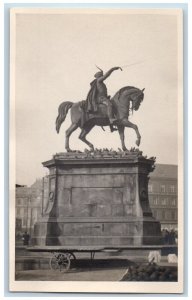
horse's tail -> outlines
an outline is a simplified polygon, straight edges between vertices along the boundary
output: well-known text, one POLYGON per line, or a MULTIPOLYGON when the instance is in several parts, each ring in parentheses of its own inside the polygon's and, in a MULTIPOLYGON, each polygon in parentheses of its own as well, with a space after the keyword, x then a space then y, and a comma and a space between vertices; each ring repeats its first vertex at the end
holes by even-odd
POLYGON ((62 123, 63 123, 65 119, 69 109, 73 106, 73 102, 67 101, 62 103, 61 103, 58 109, 58 115, 56 121, 56 129, 57 133, 59 133, 60 127, 62 123))

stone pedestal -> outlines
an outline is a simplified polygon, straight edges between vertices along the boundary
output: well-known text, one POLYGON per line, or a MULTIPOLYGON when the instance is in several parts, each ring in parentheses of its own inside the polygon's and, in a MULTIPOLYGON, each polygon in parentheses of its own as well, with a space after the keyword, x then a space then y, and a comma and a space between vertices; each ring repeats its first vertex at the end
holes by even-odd
POLYGON ((49 180, 48 197, 44 204, 44 210, 43 217, 40 221, 36 223, 33 240, 34 244, 39 245, 88 246, 104 246, 109 247, 153 245, 161 243, 160 223, 153 218, 148 199, 148 187, 149 173, 154 169, 154 158, 148 159, 142 156, 142 153, 137 150, 126 152, 104 151, 86 152, 61 153, 54 155, 52 159, 42 164, 49 169, 49 180))

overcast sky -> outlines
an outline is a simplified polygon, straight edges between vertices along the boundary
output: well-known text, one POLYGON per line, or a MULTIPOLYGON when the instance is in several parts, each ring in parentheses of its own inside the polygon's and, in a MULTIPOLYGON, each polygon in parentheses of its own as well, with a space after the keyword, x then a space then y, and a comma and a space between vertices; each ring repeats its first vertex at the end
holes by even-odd
MULTIPOLYGON (((109 95, 113 96, 118 89, 128 85, 140 88, 145 88, 145 96, 141 106, 129 119, 138 125, 142 137, 140 148, 146 156, 157 156, 157 163, 178 164, 177 151, 178 139, 177 135, 178 75, 178 44, 177 17, 173 14, 149 14, 146 9, 146 14, 104 14, 100 13, 94 14, 18 14, 16 18, 16 82, 16 92, 15 96, 16 104, 16 173, 17 183, 31 185, 38 178, 44 176, 47 171, 41 163, 52 158, 53 153, 64 152, 65 130, 70 126, 70 113, 61 128, 59 136, 55 130, 55 121, 59 104, 64 101, 77 102, 86 98, 89 89, 89 85, 97 71, 95 64, 99 66, 105 71, 115 66, 122 66, 136 63, 135 65, 125 68, 121 71, 115 71, 106 81, 109 95)), ((101 128, 95 127, 87 137, 93 143, 96 148, 112 148, 116 149, 121 146, 120 139, 117 132, 111 134, 107 127, 104 133, 101 128)), ((70 144, 72 149, 83 150, 88 147, 78 139, 79 129, 71 135, 70 144)), ((125 129, 126 148, 135 147, 136 133, 131 129, 125 129)))

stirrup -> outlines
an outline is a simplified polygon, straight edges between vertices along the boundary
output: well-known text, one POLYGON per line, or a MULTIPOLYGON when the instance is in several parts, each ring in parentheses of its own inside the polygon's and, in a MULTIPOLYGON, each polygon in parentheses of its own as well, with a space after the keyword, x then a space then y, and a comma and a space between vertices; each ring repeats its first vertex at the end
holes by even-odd
POLYGON ((112 126, 114 125, 110 125, 110 128, 111 132, 112 132, 119 130, 115 127, 112 126))

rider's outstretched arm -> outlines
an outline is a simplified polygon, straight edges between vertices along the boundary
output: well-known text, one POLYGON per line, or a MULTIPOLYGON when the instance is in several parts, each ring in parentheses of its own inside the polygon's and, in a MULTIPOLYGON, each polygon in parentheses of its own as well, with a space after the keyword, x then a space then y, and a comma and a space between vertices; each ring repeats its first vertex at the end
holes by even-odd
POLYGON ((113 71, 120 69, 123 70, 119 67, 114 67, 112 68, 108 71, 102 76, 98 78, 98 81, 103 81, 110 76, 113 71))

